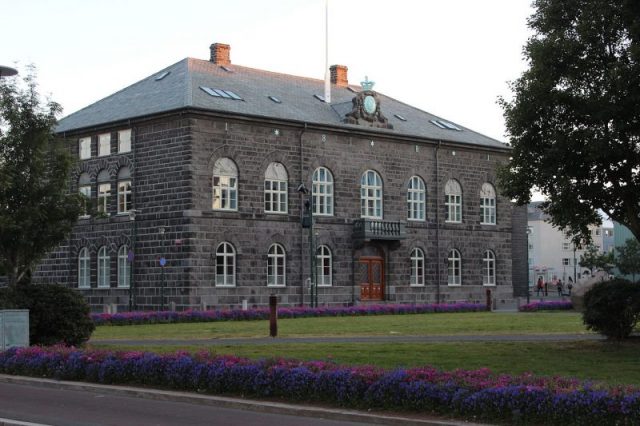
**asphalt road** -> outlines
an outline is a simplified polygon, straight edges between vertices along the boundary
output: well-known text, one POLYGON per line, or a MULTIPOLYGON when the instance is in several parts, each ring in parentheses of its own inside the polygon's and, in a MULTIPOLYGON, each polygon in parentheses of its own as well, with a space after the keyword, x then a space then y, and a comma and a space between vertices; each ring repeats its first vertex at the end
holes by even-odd
POLYGON ((166 400, 153 400, 132 396, 117 395, 91 391, 69 390, 0 382, 0 425, 21 424, 7 420, 35 423, 39 425, 82 426, 130 425, 141 426, 187 425, 262 426, 267 425, 290 426, 298 425, 313 426, 354 426, 366 424, 345 421, 331 420, 220 407, 166 400))

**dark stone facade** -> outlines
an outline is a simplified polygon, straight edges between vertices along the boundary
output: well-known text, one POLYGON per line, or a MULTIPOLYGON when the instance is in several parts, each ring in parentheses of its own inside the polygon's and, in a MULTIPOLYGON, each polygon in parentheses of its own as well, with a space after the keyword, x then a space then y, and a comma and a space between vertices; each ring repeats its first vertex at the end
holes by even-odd
POLYGON ((512 257, 527 238, 517 210, 507 199, 497 196, 497 225, 480 224, 480 188, 485 181, 495 185, 496 166, 507 159, 509 151, 466 145, 395 136, 391 133, 339 129, 186 110, 179 113, 65 135, 71 151, 77 154, 79 137, 92 136, 92 159, 77 162, 70 189, 76 191, 78 177, 83 171, 90 174, 95 198, 97 172, 108 169, 115 189, 118 169, 125 165, 131 169, 135 220, 117 211, 115 190, 110 200, 110 217, 81 219, 68 240, 41 263, 34 275, 36 282, 61 282, 77 288, 79 249, 88 246, 91 259, 91 289, 81 290, 95 311, 114 303, 119 311, 126 310, 131 299, 137 309, 157 309, 163 302, 179 310, 204 307, 239 307, 246 299, 248 306, 267 306, 269 294, 276 293, 283 305, 309 304, 309 288, 303 285, 309 274, 309 231, 300 226, 304 197, 295 190, 301 182, 311 189, 312 172, 321 165, 331 171, 334 179, 334 216, 315 218, 316 244, 326 244, 332 251, 333 286, 319 288, 319 305, 361 303, 357 263, 361 255, 378 254, 384 259, 385 302, 411 303, 463 300, 483 301, 488 287, 499 300, 512 299, 523 269, 512 257), (384 221, 404 222, 407 239, 359 243, 353 237, 354 221, 360 218, 360 177, 370 168, 382 177, 384 221), (223 156, 234 161, 238 169, 238 211, 212 211, 212 167, 223 156), (284 214, 264 214, 264 175, 270 162, 282 162, 288 173, 288 212, 284 214), (215 249, 224 240, 236 249, 236 287, 215 287, 215 249), (426 183, 426 221, 407 221, 407 181, 416 174, 426 183), (277 242, 286 249, 286 287, 267 287, 267 253, 270 245, 277 242), (97 158, 97 133, 112 132, 112 152, 117 152, 117 130, 132 128, 132 152, 97 158), (462 185, 462 224, 445 223, 444 186, 453 177, 462 185), (132 288, 117 288, 117 250, 124 244, 134 249, 132 288), (425 253, 425 287, 410 287, 410 252, 417 246, 425 253), (107 245, 111 258, 111 288, 97 289, 97 249, 107 245), (447 286, 447 253, 454 247, 462 256, 462 286, 447 286), (488 248, 496 254, 496 287, 482 286, 482 256, 488 248), (163 272, 158 260, 161 256, 168 260, 163 272))

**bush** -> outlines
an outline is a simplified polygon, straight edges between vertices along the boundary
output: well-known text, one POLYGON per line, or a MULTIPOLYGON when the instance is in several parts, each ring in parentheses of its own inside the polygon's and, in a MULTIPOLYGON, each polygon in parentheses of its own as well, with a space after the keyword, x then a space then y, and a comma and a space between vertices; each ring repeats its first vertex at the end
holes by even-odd
POLYGON ((51 345, 61 343, 71 346, 81 345, 88 340, 95 327, 90 317, 90 308, 81 295, 74 290, 60 285, 41 285, 26 284, 0 289, 0 307, 7 309, 29 309, 29 324, 30 344, 35 345, 51 345))
POLYGON ((627 338, 633 330, 640 318, 640 285, 621 279, 612 280, 598 283, 585 293, 584 304, 583 321, 587 328, 595 331, 611 339, 619 340, 627 338))

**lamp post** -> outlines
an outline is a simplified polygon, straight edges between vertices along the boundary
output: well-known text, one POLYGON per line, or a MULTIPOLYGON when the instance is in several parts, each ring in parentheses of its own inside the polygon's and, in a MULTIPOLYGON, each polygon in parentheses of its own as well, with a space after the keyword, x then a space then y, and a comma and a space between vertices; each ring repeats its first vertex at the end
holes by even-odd
POLYGON ((532 228, 528 225, 526 229, 527 239, 527 304, 531 303, 530 302, 530 293, 531 289, 530 282, 530 269, 531 265, 529 265, 529 259, 530 261, 529 252, 530 236, 532 232, 532 228))
MULTIPOLYGON (((161 267, 161 302, 160 311, 165 311, 165 276, 164 272, 166 263, 166 258, 162 254, 159 260, 159 263, 161 267)), ((166 230, 164 226, 160 226, 158 229, 158 234, 160 235, 161 243, 161 248, 164 241, 164 235, 166 230)))
POLYGON ((301 183, 298 188, 298 192, 302 195, 307 195, 308 199, 304 203, 304 212, 302 218, 302 228, 309 228, 309 246, 310 268, 311 281, 310 286, 310 303, 311 307, 317 307, 318 305, 316 259, 314 236, 313 227, 314 227, 313 220, 313 193, 307 189, 303 183, 301 183))
POLYGON ((130 221, 133 221, 132 229, 131 246, 127 255, 127 259, 130 264, 130 271, 129 294, 129 311, 137 310, 137 306, 135 298, 135 292, 134 269, 136 236, 137 230, 136 214, 141 212, 141 210, 132 209, 128 211, 130 221))

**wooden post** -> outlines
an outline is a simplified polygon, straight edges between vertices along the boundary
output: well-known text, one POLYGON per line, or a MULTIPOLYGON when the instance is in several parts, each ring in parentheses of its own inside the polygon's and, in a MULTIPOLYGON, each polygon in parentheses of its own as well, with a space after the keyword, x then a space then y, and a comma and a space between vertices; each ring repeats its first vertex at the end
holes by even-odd
POLYGON ((275 294, 271 294, 269 298, 270 314, 269 318, 270 320, 270 337, 277 337, 277 297, 275 294))

